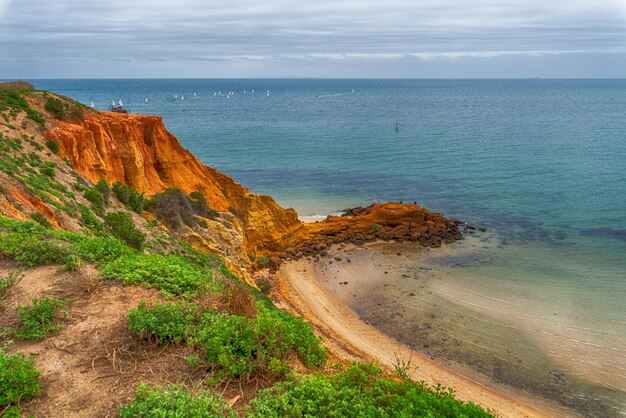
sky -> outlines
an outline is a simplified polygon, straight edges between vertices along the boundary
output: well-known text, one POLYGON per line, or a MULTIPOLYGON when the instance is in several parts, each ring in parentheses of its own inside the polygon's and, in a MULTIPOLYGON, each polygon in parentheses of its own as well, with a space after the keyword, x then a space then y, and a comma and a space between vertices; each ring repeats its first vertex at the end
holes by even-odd
POLYGON ((0 0, 0 78, 233 77, 302 77, 503 78, 534 77, 559 78, 626 78, 626 0, 258 0, 0 0))

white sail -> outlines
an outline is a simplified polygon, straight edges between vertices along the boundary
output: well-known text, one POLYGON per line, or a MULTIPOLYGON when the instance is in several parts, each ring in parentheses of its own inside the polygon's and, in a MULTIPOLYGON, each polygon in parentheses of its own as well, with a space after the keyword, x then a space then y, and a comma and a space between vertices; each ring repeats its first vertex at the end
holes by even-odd
POLYGON ((178 97, 178 96, 176 93, 174 97, 176 100, 178 97))
POLYGON ((184 100, 184 95, 181 95, 181 100, 184 100))
POLYGON ((145 103, 148 103, 148 98, 145 98, 145 103))
POLYGON ((118 103, 120 107, 123 107, 123 104, 121 98, 118 103))
POLYGON ((91 108, 95 108, 94 102, 91 102, 90 106, 91 108))

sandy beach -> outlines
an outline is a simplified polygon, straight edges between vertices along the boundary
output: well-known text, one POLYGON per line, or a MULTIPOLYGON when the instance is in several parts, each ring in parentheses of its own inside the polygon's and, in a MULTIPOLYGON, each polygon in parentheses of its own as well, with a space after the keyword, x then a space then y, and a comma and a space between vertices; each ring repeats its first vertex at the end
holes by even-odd
POLYGON ((530 305, 526 294, 509 283, 486 285, 465 272, 474 265, 488 262, 501 244, 486 233, 441 248, 431 249, 396 243, 370 243, 363 246, 345 245, 336 246, 325 256, 308 258, 284 263, 278 275, 282 295, 286 295, 286 302, 315 324, 332 350, 345 359, 371 359, 393 370, 399 356, 418 367, 413 377, 431 383, 439 383, 456 388, 460 398, 478 403, 502 416, 620 416, 626 397, 621 369, 623 356, 619 342, 608 338, 604 341, 590 330, 573 328, 567 313, 551 305, 548 313, 540 302, 530 305), (590 347, 589 340, 600 343, 590 347))
POLYGON ((281 295, 289 295, 283 302, 304 315, 306 319, 312 322, 321 333, 334 354, 347 360, 368 359, 392 370, 399 358, 410 362, 415 369, 412 377, 417 380, 423 380, 430 384, 438 383, 455 388, 459 399, 475 402, 499 416, 506 417, 532 417, 565 416, 565 412, 545 405, 533 403, 528 399, 523 399, 510 394, 497 391, 490 387, 486 381, 479 381, 449 369, 400 343, 384 334, 365 322, 333 293, 320 282, 316 276, 314 262, 306 259, 285 263, 277 273, 281 295))

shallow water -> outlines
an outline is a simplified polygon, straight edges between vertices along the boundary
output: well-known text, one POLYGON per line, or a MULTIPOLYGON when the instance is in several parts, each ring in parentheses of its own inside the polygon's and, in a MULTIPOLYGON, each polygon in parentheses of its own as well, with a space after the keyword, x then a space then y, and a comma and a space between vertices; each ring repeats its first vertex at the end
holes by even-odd
POLYGON ((316 273, 321 280, 365 320, 400 341, 439 360, 443 360, 464 373, 469 369, 482 375, 495 384, 517 389, 584 416, 613 417, 622 416, 626 410, 626 324, 616 316, 610 303, 621 303, 616 295, 602 309, 593 296, 543 280, 532 286, 512 273, 510 266, 501 267, 515 259, 517 263, 545 255, 543 247, 523 254, 527 249, 503 245, 493 236, 469 239, 440 249, 420 250, 406 244, 384 244, 338 252, 341 261, 335 261, 334 254, 316 264, 316 273), (594 309, 593 315, 580 315, 581 307, 594 309), (576 300, 574 306, 561 303, 561 299, 576 300))
MULTIPOLYGON (((545 352, 556 368, 579 363, 581 367, 567 373, 603 387, 625 391, 623 364, 626 303, 626 80, 251 80, 35 80, 36 87, 53 90, 102 109, 121 98, 132 112, 163 115, 166 126, 202 161, 224 171, 254 191, 273 195, 282 205, 296 208, 301 215, 326 215, 348 207, 390 200, 416 201, 430 209, 488 228, 494 235, 492 243, 477 254, 433 258, 434 268, 447 284, 445 291, 432 284, 432 291, 449 304, 488 318, 488 305, 507 311, 496 319, 510 321, 497 330, 520 329, 529 343, 512 348, 520 355, 527 351, 545 352)), ((560 379, 544 375, 542 380, 560 379)))

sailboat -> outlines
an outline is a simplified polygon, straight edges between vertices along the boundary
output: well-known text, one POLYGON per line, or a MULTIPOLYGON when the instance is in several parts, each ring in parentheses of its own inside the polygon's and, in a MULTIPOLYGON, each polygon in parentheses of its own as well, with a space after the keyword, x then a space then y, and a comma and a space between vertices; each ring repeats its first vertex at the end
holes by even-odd
POLYGON ((194 98, 196 96, 196 92, 194 92, 193 94, 194 98))
POLYGON ((271 91, 267 90, 266 95, 267 96, 269 97, 270 96, 270 92, 271 91))
POLYGON ((174 97, 176 99, 178 99, 178 95, 176 93, 174 97))
POLYGON ((109 109, 110 111, 114 112, 127 114, 128 112, 128 110, 124 108, 123 104, 121 98, 116 106, 115 101, 112 101, 112 104, 109 109))
POLYGON ((184 95, 181 95, 181 100, 184 100, 184 95))
POLYGON ((145 98, 145 103, 148 103, 148 98, 145 98))
POLYGON ((95 108, 94 102, 91 102, 90 106, 91 108, 95 108))

